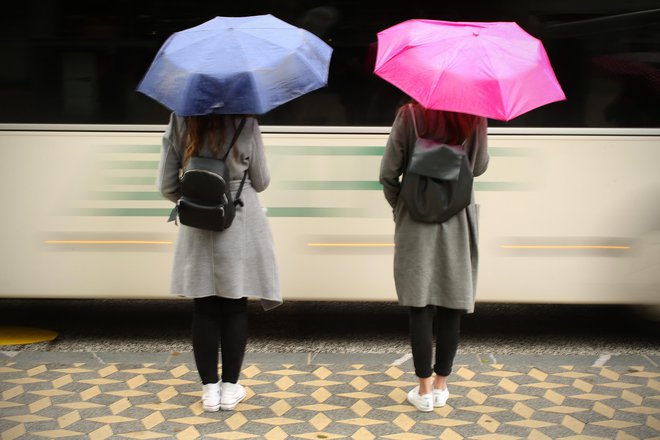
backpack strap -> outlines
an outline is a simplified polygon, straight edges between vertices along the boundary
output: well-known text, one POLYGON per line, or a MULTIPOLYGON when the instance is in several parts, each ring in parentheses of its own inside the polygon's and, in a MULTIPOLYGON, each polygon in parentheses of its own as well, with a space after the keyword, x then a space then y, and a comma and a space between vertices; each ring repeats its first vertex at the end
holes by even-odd
MULTIPOLYGON (((244 172, 239 188, 236 194, 235 200, 233 202, 233 206, 239 206, 243 207, 244 205, 243 201, 240 198, 248 172, 247 168, 244 172)), ((246 122, 246 117, 242 118, 236 131, 229 147, 223 158, 224 161, 227 157, 231 149, 235 143, 243 128, 246 122)))
MULTIPOLYGON (((419 141, 419 136, 416 119, 414 106, 412 104, 408 104, 407 107, 410 112, 415 133, 416 139, 416 143, 418 139, 419 141)), ((415 144, 413 144, 407 157, 404 157, 405 162, 404 163, 404 170, 407 170, 412 160, 415 148, 415 144)), ((405 178, 405 171, 404 176, 405 178)))
POLYGON ((244 184, 245 183, 248 170, 246 169, 241 180, 241 182, 234 201, 233 202, 234 206, 239 206, 239 204, 242 208, 244 205, 243 201, 240 198, 244 184))
POLYGON ((412 104, 409 104, 410 114, 411 112, 413 123, 413 125, 416 137, 419 138, 418 127, 417 129, 417 124, 414 107, 413 106, 412 104))
POLYGON ((245 117, 241 119, 241 120, 238 127, 235 132, 229 147, 227 151, 221 160, 225 161, 241 132, 246 122, 246 118, 245 117))

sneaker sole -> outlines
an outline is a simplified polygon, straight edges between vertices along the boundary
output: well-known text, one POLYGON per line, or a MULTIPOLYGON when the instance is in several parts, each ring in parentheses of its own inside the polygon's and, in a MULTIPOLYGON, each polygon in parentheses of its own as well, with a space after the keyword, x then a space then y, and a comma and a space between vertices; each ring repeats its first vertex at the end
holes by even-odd
POLYGON ((215 412, 219 411, 220 407, 219 403, 217 406, 203 406, 204 411, 209 412, 215 412))
POLYGON ((419 411, 424 412, 431 412, 435 409, 433 407, 429 408, 421 408, 419 407, 413 402, 409 399, 407 399, 409 403, 419 411))
POLYGON ((246 392, 243 395, 238 398, 236 402, 229 404, 222 404, 222 402, 219 406, 221 410, 229 411, 234 409, 246 396, 246 392))

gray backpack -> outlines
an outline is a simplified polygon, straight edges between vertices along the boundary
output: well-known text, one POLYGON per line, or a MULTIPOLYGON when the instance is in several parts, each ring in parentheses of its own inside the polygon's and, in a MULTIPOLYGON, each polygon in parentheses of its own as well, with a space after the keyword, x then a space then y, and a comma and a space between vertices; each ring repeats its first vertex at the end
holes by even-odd
POLYGON ((412 219, 419 222, 442 223, 449 219, 467 207, 471 201, 474 177, 463 145, 449 145, 433 140, 419 137, 413 111, 413 118, 417 140, 403 178, 400 195, 412 219))

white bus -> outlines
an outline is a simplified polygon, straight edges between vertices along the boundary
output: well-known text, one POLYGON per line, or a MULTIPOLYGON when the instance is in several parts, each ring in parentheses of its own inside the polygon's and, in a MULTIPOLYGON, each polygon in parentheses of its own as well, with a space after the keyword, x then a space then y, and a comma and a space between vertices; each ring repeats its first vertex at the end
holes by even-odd
POLYGON ((660 30, 652 25, 660 16, 651 3, 603 1, 599 5, 506 1, 485 9, 472 0, 459 7, 430 1, 390 7, 345 1, 309 9, 309 2, 287 2, 287 7, 266 9, 242 5, 166 4, 139 1, 98 4, 52 1, 45 10, 27 9, 2 31, 2 42, 9 57, 0 76, 0 182, 3 186, 0 263, 0 298, 168 298, 175 225, 166 221, 172 206, 156 191, 155 178, 167 110, 134 90, 162 41, 173 32, 200 23, 216 15, 251 15, 267 12, 315 32, 335 48, 328 87, 304 96, 260 117, 272 179, 271 187, 259 196, 272 225, 285 300, 329 300, 390 301, 396 299, 392 274, 393 222, 378 181, 379 163, 396 109, 406 96, 371 73, 377 32, 408 17, 471 21, 515 21, 543 42, 568 100, 539 108, 508 123, 489 121, 490 167, 476 182, 476 199, 481 204, 479 302, 626 304, 660 305, 660 108, 659 62, 660 30))

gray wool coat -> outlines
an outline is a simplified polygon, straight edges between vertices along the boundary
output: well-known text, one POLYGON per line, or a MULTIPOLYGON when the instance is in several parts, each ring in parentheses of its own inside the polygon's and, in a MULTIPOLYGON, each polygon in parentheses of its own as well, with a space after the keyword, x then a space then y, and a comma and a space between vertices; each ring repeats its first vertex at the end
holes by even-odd
MULTIPOLYGON (((404 306, 421 307, 432 305, 463 310, 470 314, 474 311, 478 266, 478 206, 474 201, 474 193, 470 206, 442 224, 417 222, 411 219, 403 202, 399 197, 402 176, 417 139, 411 111, 414 111, 419 130, 424 133, 422 112, 426 111, 419 106, 409 104, 398 113, 391 130, 381 162, 380 179, 386 199, 393 209, 395 228, 394 278, 399 304, 404 306)), ((474 175, 478 176, 485 172, 489 159, 487 148, 487 123, 485 118, 480 118, 476 131, 464 144, 474 175)))
MULTIPOLYGON (((171 287, 172 294, 195 298, 210 296, 218 296, 228 298, 255 297, 260 299, 264 309, 270 309, 282 304, 278 270, 276 263, 272 236, 265 212, 256 194, 266 189, 270 181, 260 129, 255 118, 249 117, 227 160, 232 181, 230 187, 235 195, 244 171, 249 171, 241 196, 245 206, 237 208, 236 216, 229 229, 219 232, 179 225, 174 253, 171 287)), ((185 120, 173 114, 163 137, 157 185, 163 196, 175 203, 180 196, 180 173, 184 148, 185 120)), ((222 152, 227 150, 239 121, 225 118, 225 139, 222 152)), ((206 144, 201 151, 202 155, 211 156, 206 144)))

